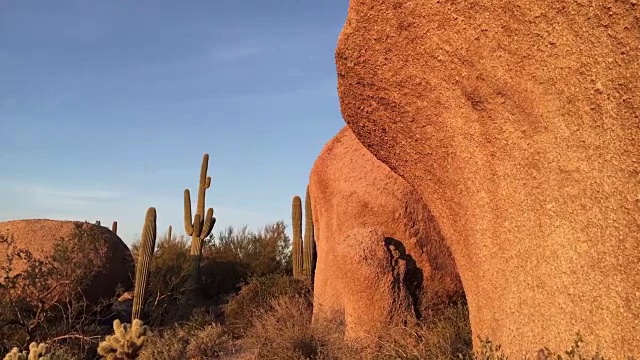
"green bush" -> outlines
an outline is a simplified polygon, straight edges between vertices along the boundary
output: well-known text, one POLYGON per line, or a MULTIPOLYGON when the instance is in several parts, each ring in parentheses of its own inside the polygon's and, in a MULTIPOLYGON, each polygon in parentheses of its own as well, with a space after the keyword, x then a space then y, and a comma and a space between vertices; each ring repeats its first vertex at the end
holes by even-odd
POLYGON ((239 230, 229 227, 216 236, 212 236, 209 240, 209 246, 205 247, 207 256, 218 261, 236 263, 241 265, 248 277, 255 277, 291 271, 290 240, 286 232, 286 227, 283 221, 279 221, 266 226, 258 232, 249 231, 246 226, 239 230))

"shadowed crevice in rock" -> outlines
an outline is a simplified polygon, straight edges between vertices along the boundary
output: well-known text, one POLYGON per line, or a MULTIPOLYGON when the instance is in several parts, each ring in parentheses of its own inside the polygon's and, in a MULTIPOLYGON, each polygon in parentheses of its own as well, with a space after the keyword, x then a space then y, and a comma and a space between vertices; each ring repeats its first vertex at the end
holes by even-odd
POLYGON ((401 280, 411 299, 414 315, 419 321, 422 317, 421 310, 421 298, 420 296, 423 290, 423 271, 417 264, 411 255, 407 253, 406 249, 402 242, 391 237, 385 237, 384 244, 387 251, 389 253, 392 269, 396 270, 398 266, 398 261, 404 261, 405 269, 404 275, 401 280))

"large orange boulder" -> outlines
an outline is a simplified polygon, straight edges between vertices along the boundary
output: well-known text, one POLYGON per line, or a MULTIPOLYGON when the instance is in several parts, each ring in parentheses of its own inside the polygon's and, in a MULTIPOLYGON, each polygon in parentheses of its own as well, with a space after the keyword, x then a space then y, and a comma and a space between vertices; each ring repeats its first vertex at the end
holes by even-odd
MULTIPOLYGON (((36 265, 40 271, 47 271, 48 284, 42 288, 43 284, 25 287, 25 291, 33 291, 37 288, 48 292, 47 299, 51 301, 64 301, 79 291, 88 302, 93 303, 101 299, 107 299, 114 296, 118 287, 127 290, 131 288, 134 271, 134 265, 130 251, 124 242, 114 233, 105 227, 84 222, 35 219, 0 222, 0 237, 11 240, 10 246, 6 241, 0 242, 0 265, 7 265, 7 254, 13 254, 20 249, 27 250, 32 256, 32 261, 15 257, 11 265, 12 275, 22 272, 37 261, 50 261, 56 258, 54 266, 48 265, 36 265)), ((31 296, 38 296, 43 294, 31 294, 31 296)))
POLYGON ((463 297, 462 286, 451 253, 441 237, 438 225, 418 193, 402 179, 374 157, 359 143, 349 128, 345 127, 325 146, 315 163, 311 172, 309 185, 314 223, 317 258, 314 282, 314 321, 322 321, 341 314, 345 316, 347 337, 361 339, 377 335, 384 326, 429 315, 422 310, 431 310, 463 297))
POLYGON ((636 1, 528 1, 500 0, 455 1, 403 1, 353 0, 335 52, 342 114, 360 142, 380 160, 417 189, 430 207, 455 258, 468 300, 473 335, 498 341, 509 354, 529 353, 545 345, 557 350, 567 348, 579 330, 592 350, 598 343, 609 357, 640 356, 640 145, 640 3, 636 1))

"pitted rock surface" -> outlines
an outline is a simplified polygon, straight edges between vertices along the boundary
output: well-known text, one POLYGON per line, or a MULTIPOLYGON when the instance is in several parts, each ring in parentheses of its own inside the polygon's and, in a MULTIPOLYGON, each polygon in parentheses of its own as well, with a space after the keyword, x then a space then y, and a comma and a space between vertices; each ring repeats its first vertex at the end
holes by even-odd
POLYGON ((312 202, 317 258, 314 286, 314 322, 344 313, 348 337, 359 338, 375 336, 381 328, 396 322, 423 316, 422 310, 430 310, 463 296, 462 287, 451 253, 440 234, 438 226, 425 203, 415 190, 367 151, 357 140, 349 128, 345 127, 325 146, 314 165, 310 177, 309 190, 312 202))
POLYGON ((335 52, 342 115, 359 140, 373 155, 417 189, 433 212, 454 255, 467 295, 474 341, 481 335, 499 343, 515 357, 546 345, 555 350, 567 349, 579 330, 592 350, 600 343, 604 354, 618 359, 630 355, 640 356, 640 131, 640 2, 607 0, 558 2, 549 0, 405 1, 353 0, 335 52))

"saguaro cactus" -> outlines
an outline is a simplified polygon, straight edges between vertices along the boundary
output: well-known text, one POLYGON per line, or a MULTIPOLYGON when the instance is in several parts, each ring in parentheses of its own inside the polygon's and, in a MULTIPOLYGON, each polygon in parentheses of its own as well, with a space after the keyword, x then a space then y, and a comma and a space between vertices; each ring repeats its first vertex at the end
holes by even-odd
POLYGON ((307 186, 305 198, 305 228, 304 239, 303 262, 303 271, 306 276, 312 279, 313 277, 315 249, 314 229, 310 195, 308 186, 307 186))
POLYGON ((173 226, 169 225, 167 237, 168 241, 171 241, 172 239, 172 227, 173 226))
POLYGON ((112 226, 112 228, 111 229, 114 234, 117 234, 117 228, 118 226, 117 221, 113 221, 112 226))
POLYGON ((213 208, 209 208, 205 216, 205 191, 210 187, 211 177, 207 176, 209 154, 204 154, 201 167, 196 212, 192 219, 190 190, 185 189, 184 194, 184 218, 185 230, 187 234, 192 237, 190 253, 192 264, 192 273, 193 279, 196 283, 199 276, 200 264, 204 241, 210 234, 215 224, 216 219, 213 215, 213 208))
POLYGON ((293 197, 292 204, 292 219, 293 239, 292 250, 293 272, 294 277, 299 277, 303 276, 303 254, 302 231, 302 205, 301 198, 297 195, 293 197))
POLYGON ((136 274, 132 314, 132 321, 141 318, 145 297, 145 293, 148 282, 149 272, 155 246, 156 238, 156 209, 152 207, 147 210, 140 243, 138 262, 136 268, 136 274))

